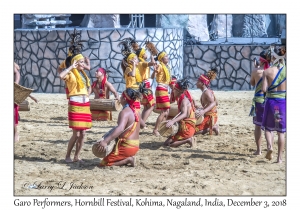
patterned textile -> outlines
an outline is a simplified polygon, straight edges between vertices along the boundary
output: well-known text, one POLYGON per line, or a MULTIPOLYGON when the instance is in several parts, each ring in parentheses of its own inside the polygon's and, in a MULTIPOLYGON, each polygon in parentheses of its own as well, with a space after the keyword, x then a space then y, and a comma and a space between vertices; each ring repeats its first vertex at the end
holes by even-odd
POLYGON ((204 118, 201 124, 197 125, 196 126, 196 132, 201 131, 205 130, 203 129, 209 129, 207 128, 211 129, 209 131, 210 135, 212 135, 212 127, 217 123, 218 117, 217 111, 217 107, 215 106, 212 110, 206 113, 205 112, 204 118))
POLYGON ((75 102, 70 99, 69 102, 68 116, 69 122, 69 128, 71 128, 77 130, 83 130, 90 129, 92 126, 92 122, 90 108, 90 102, 82 102, 84 103, 79 102, 75 102))
POLYGON ((134 156, 138 151, 139 149, 139 140, 128 140, 128 139, 132 133, 133 133, 136 128, 137 122, 134 122, 133 126, 128 130, 124 133, 123 137, 119 137, 117 142, 114 148, 110 154, 101 160, 103 161, 100 162, 100 166, 109 166, 113 165, 113 163, 126 159, 126 158, 134 156))
POLYGON ((156 88, 155 94, 156 98, 156 109, 164 110, 165 109, 170 109, 170 99, 168 95, 168 89, 166 87, 160 86, 158 85, 156 88))

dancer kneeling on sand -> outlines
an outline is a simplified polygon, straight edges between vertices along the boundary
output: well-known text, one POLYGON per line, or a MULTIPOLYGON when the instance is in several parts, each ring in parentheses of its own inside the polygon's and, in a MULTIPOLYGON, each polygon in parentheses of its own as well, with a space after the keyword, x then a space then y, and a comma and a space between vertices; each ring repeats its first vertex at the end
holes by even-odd
POLYGON ((120 166, 129 164, 134 167, 135 165, 135 156, 139 149, 139 132, 141 127, 142 129, 145 125, 144 121, 141 119, 140 112, 137 111, 134 105, 138 97, 141 97, 139 92, 134 90, 128 87, 122 94, 120 98, 120 101, 123 106, 123 110, 119 113, 118 120, 118 124, 111 133, 111 134, 105 137, 99 144, 97 148, 100 152, 104 152, 106 147, 110 141, 115 141, 116 137, 118 139, 116 144, 114 148, 110 154, 103 158, 98 167, 111 166, 120 166))
POLYGON ((210 81, 216 78, 217 73, 217 69, 212 69, 207 72, 207 75, 201 75, 198 79, 196 85, 200 90, 201 88, 202 93, 200 97, 200 102, 202 106, 203 107, 196 107, 197 111, 196 112, 196 118, 199 118, 200 116, 204 116, 204 118, 201 124, 197 125, 196 126, 196 131, 195 135, 200 134, 205 134, 209 132, 211 136, 213 130, 216 135, 220 134, 219 133, 219 129, 217 124, 216 124, 218 119, 217 108, 218 103, 213 91, 209 88, 210 81))
POLYGON ((186 143, 190 145, 192 147, 194 147, 196 143, 196 138, 194 137, 196 120, 195 115, 195 109, 192 98, 189 92, 188 91, 188 80, 184 79, 177 81, 173 90, 174 92, 174 96, 177 101, 178 106, 178 110, 180 113, 176 118, 171 120, 167 122, 166 127, 170 128, 175 122, 179 122, 179 127, 178 131, 175 135, 170 137, 165 141, 164 145, 166 146, 177 147, 181 145, 186 143))
POLYGON ((77 54, 73 53, 73 56, 66 58, 66 65, 71 67, 69 67, 60 73, 60 78, 65 81, 69 91, 69 97, 70 95, 68 112, 69 126, 73 131, 72 137, 70 139, 67 149, 67 153, 65 159, 66 162, 84 162, 79 158, 79 154, 82 148, 84 142, 85 134, 85 130, 92 128, 92 122, 90 108, 90 104, 88 94, 88 89, 90 86, 90 81, 88 77, 84 71, 84 58, 81 54, 77 54), (71 152, 75 144, 76 142, 76 148, 73 161, 70 157, 71 152))
MULTIPOLYGON (((98 69, 95 73, 97 80, 93 82, 92 87, 92 92, 94 92, 95 96, 94 98, 97 99, 109 99, 110 92, 112 92, 116 100, 119 100, 119 96, 117 92, 113 86, 107 79, 107 72, 106 70, 102 68, 98 68, 98 69)), ((111 111, 99 110, 93 110, 95 111, 91 111, 92 115, 92 120, 106 121, 111 120, 112 120, 112 113, 111 111)))

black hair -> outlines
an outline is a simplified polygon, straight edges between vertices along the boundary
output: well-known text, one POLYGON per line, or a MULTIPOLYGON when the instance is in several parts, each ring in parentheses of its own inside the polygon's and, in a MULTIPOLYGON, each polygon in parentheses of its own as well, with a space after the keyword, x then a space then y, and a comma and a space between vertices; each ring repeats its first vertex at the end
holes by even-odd
POLYGON ((172 81, 173 79, 177 80, 177 77, 174 75, 171 76, 172 81))
POLYGON ((146 84, 143 80, 140 84, 139 82, 139 92, 142 94, 148 95, 149 94, 153 94, 152 90, 148 88, 146 88, 146 84))
POLYGON ((178 79, 177 83, 182 90, 187 90, 189 86, 189 82, 190 83, 188 79, 184 78, 179 80, 178 79))
POLYGON ((66 68, 70 67, 71 65, 71 63, 73 56, 68 56, 65 60, 65 64, 66 68))
POLYGON ((141 96, 140 92, 135 90, 131 88, 127 88, 125 91, 128 96, 133 100, 135 100, 139 98, 141 98, 141 96))
POLYGON ((136 57, 139 57, 142 50, 142 48, 140 48, 134 53, 138 56, 136 57))

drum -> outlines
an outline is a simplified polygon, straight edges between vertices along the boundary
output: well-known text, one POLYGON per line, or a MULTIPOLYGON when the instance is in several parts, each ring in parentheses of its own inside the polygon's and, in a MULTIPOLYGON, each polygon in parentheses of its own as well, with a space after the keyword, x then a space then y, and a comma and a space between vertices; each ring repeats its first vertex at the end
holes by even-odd
POLYGON ((22 86, 16 83, 14 83, 14 103, 18 105, 19 105, 30 95, 33 90, 34 89, 30 89, 22 86))
POLYGON ((98 151, 97 147, 99 143, 100 142, 104 139, 102 138, 101 140, 95 143, 92 147, 92 151, 95 156, 100 158, 104 158, 105 157, 111 153, 116 143, 116 139, 111 141, 107 146, 104 152, 102 152, 98 151))
MULTIPOLYGON (((201 124, 204 119, 204 116, 200 116, 198 119, 196 116, 197 121, 196 119, 196 125, 197 125, 201 124)), ((197 112, 198 110, 198 112, 204 108, 199 108, 194 112, 197 112)))
POLYGON ((30 111, 30 105, 28 101, 26 100, 24 100, 19 106, 19 111, 30 111))
POLYGON ((169 128, 166 127, 166 125, 168 121, 163 121, 159 126, 158 131, 160 135, 164 137, 168 137, 174 135, 178 132, 179 126, 177 122, 176 122, 169 128))
POLYGON ((90 110, 92 111, 96 111, 100 110, 105 111, 120 111, 122 108, 122 106, 118 100, 112 99, 90 99, 90 110))

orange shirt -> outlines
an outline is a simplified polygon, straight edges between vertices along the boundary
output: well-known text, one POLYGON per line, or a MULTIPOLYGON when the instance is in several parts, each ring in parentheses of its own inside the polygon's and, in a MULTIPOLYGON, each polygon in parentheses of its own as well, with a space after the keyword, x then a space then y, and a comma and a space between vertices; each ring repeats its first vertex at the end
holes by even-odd
POLYGON ((140 72, 140 74, 142 78, 142 80, 145 80, 149 78, 150 76, 150 68, 148 66, 148 62, 139 62, 138 67, 138 68, 140 72))
POLYGON ((161 64, 158 64, 157 72, 159 72, 156 75, 156 79, 157 83, 161 83, 164 84, 169 85, 170 81, 171 78, 166 78, 166 75, 163 68, 161 64))

